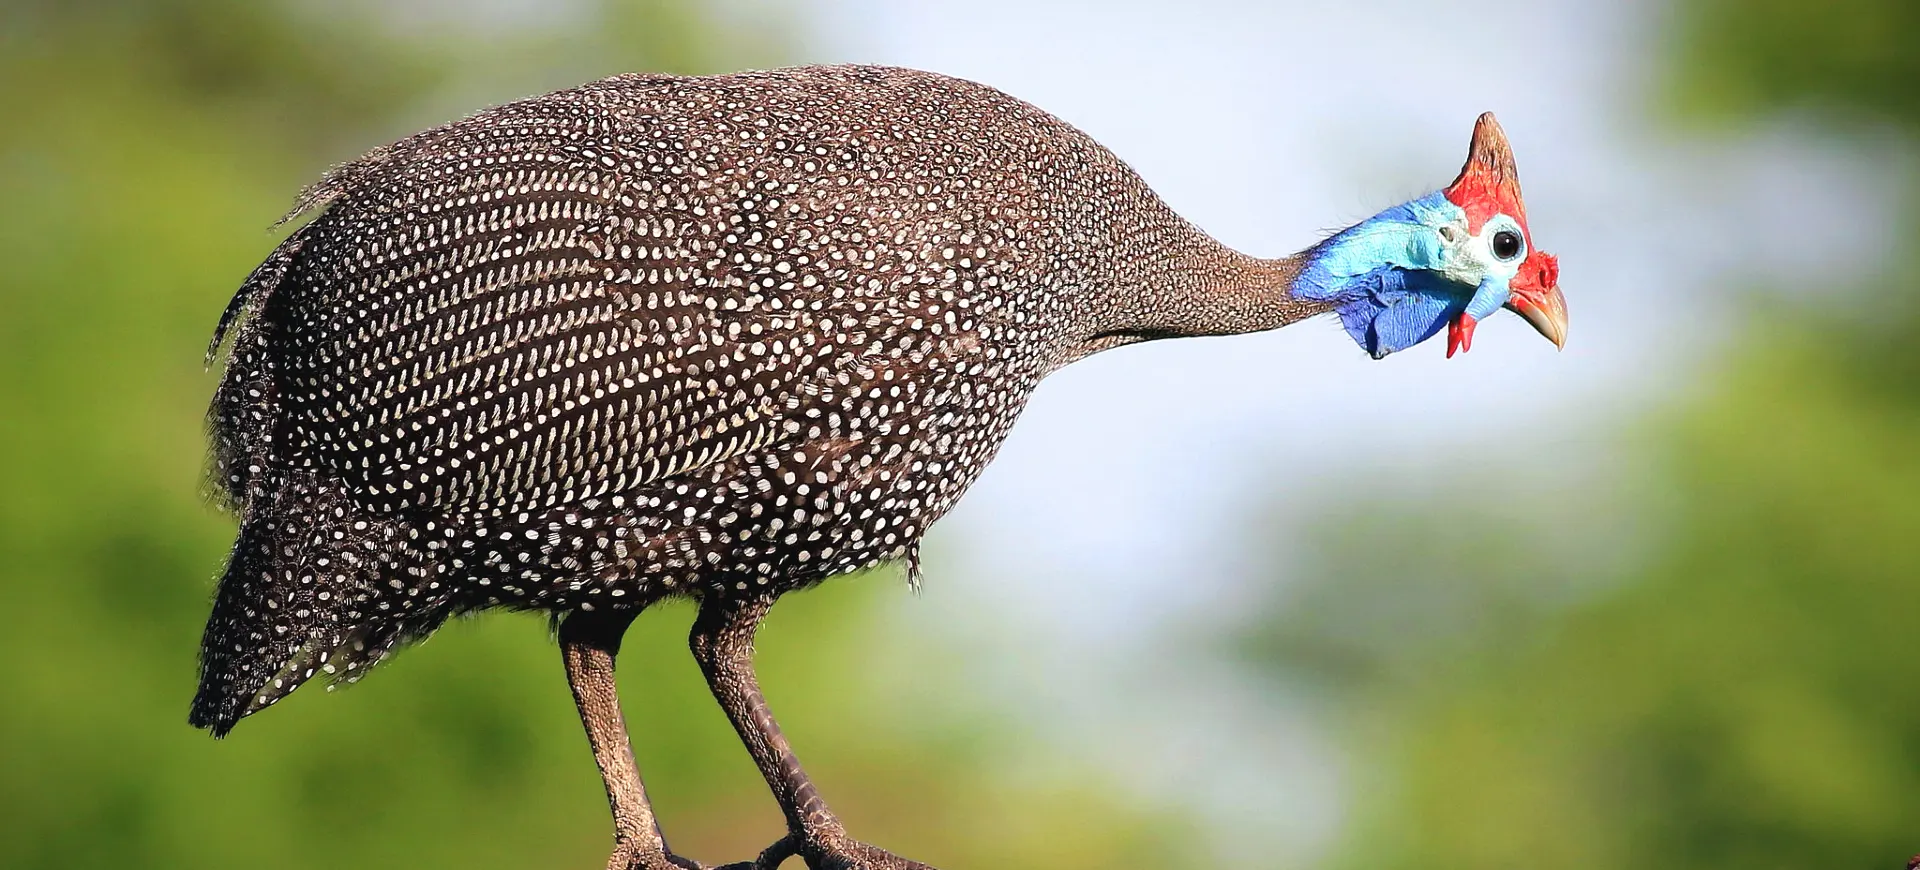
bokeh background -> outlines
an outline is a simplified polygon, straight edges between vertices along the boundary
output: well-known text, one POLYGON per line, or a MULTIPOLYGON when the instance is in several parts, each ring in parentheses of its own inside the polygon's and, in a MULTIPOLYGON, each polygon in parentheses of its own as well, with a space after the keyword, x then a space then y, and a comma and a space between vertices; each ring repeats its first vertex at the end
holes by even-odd
MULTIPOLYGON (((999 85, 1084 127, 1135 165, 1176 207, 1233 245, 1272 256, 1452 178, 1476 112, 1497 110, 1515 141, 1537 240, 1562 256, 1573 342, 1558 355, 1511 317, 1490 324, 1465 359, 1426 346, 1375 364, 1324 322, 1259 336, 1139 346, 1085 361, 1048 382, 986 479, 931 537, 926 593, 911 597, 892 567, 830 584, 779 606, 760 644, 766 689, 813 774, 858 835, 945 868, 1898 868, 1920 845, 1920 287, 1905 256, 1920 240, 1920 7, 1909 0, 1594 2, 1159 3, 605 0, 0 0, 0 868, 595 867, 608 847, 603 798, 543 622, 504 614, 457 623, 347 692, 304 691, 219 743, 184 725, 198 632, 232 527, 200 499, 201 413, 214 382, 199 354, 226 296, 278 238, 265 227, 324 166, 473 108, 628 69, 703 73, 801 62, 874 61, 926 67, 999 85)), ((780 834, 779 817, 684 652, 685 607, 644 616, 621 659, 629 724, 670 840, 709 862, 744 858, 780 834)))

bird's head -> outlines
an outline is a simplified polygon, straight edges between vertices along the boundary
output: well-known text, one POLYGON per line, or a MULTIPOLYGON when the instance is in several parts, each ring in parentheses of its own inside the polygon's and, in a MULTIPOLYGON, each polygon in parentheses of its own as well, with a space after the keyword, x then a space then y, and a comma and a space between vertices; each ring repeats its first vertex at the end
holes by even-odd
POLYGON ((1365 350, 1378 359, 1421 342, 1448 328, 1448 356, 1469 349, 1476 324, 1503 307, 1518 313, 1558 347, 1564 344, 1567 323, 1565 301, 1559 289, 1557 259, 1533 247, 1511 149, 1492 113, 1478 118, 1465 167, 1447 188, 1386 210, 1331 237, 1307 251, 1292 292, 1298 298, 1333 302, 1347 332, 1365 350))

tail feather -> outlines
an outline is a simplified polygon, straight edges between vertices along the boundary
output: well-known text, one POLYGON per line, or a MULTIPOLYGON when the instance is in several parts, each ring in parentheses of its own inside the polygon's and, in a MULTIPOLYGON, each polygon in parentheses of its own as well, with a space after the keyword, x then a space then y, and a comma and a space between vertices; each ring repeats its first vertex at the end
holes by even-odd
POLYGON ((210 437, 209 492, 223 507, 240 514, 262 493, 274 447, 274 426, 279 401, 276 358, 269 343, 268 317, 262 316, 305 241, 305 230, 291 235, 243 282, 222 314, 207 351, 207 363, 212 366, 223 343, 232 340, 220 382, 207 414, 210 437))
POLYGON ((188 720, 222 737, 240 720, 280 700, 317 675, 337 681, 354 681, 404 641, 432 632, 449 614, 449 596, 420 593, 425 584, 409 582, 437 570, 421 549, 405 545, 415 538, 401 519, 373 519, 358 511, 338 489, 311 476, 294 474, 272 481, 268 496, 250 507, 217 592, 202 642, 200 684, 188 720))
POLYGON ((251 709, 254 696, 275 680, 285 684, 284 665, 326 628, 324 616, 313 608, 310 578, 299 573, 308 539, 302 513, 284 510, 301 496, 282 489, 267 510, 252 512, 244 521, 216 593, 215 602, 203 635, 199 687, 189 715, 189 723, 222 736, 251 709))

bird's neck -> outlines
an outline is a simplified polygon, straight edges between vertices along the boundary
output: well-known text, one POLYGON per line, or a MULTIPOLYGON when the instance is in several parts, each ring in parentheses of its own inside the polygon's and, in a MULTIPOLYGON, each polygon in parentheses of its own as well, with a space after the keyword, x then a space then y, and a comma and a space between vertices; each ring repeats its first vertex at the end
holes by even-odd
POLYGON ((1102 335, 1115 336, 1106 346, 1163 338, 1232 335, 1272 330, 1334 309, 1333 302, 1296 298, 1293 288, 1305 262, 1304 254, 1269 260, 1241 253, 1197 233, 1157 262, 1145 264, 1117 284, 1109 310, 1113 320, 1102 325, 1102 335))

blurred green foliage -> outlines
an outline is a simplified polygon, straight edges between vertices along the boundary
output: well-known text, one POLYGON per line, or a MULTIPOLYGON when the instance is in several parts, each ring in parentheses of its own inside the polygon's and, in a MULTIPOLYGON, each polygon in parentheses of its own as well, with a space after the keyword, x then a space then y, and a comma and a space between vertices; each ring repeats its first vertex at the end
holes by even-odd
POLYGON ((1680 0, 1672 5, 1669 84, 1676 98, 1669 102, 1676 118, 1737 120, 1789 110, 1848 117, 1844 120, 1895 124, 1911 132, 1920 121, 1920 53, 1913 37, 1920 32, 1920 5, 1899 0, 1834 0, 1812 3, 1801 0, 1680 0))
MULTIPOLYGON (((1901 867, 1920 847, 1920 663, 1913 632, 1920 606, 1920 298, 1916 277, 1899 264, 1856 298, 1835 287, 1785 317, 1760 317, 1680 402, 1630 436, 1634 473, 1504 504, 1419 508, 1360 505, 1323 529, 1311 579, 1289 593, 1244 646, 1253 663, 1319 696, 1356 758, 1361 805, 1336 867, 1736 869, 1901 867), (1821 313, 1839 298, 1873 299, 1876 317, 1846 319, 1821 313)), ((1910 155, 1920 139, 1920 6, 1909 1, 1684 0, 1675 8, 1672 65, 1678 114, 1727 124, 1788 116, 1845 146, 1849 135, 1893 136, 1910 155)), ((1920 243, 1912 207, 1894 238, 1903 249, 1920 243)))
MULTIPOLYGON (((329 696, 313 686, 219 742, 185 726, 198 634, 233 526, 201 501, 201 413, 214 382, 199 359, 215 317, 238 282, 276 243, 266 226, 326 164, 472 107, 632 68, 693 72, 780 62, 779 21, 724 20, 699 0, 534 5, 544 22, 461 23, 424 5, 193 0, 0 0, 0 663, 0 868, 594 867, 604 860, 611 832, 602 794, 544 624, 531 616, 493 616, 457 623, 354 689, 329 696)), ((942 867, 1195 867, 1202 859, 1173 849, 1183 829, 1112 798, 1110 784, 1081 770, 998 776, 993 760, 1018 755, 1021 736, 963 716, 925 722, 905 708, 910 698, 964 696, 963 682, 888 672, 917 648, 884 632, 879 606, 904 590, 890 573, 864 582, 840 581, 778 607, 761 641, 766 689, 825 792, 859 835, 942 867)), ((621 658, 629 721, 669 836, 682 851, 710 861, 746 858, 781 834, 778 813, 684 650, 685 607, 643 617, 621 658)))

